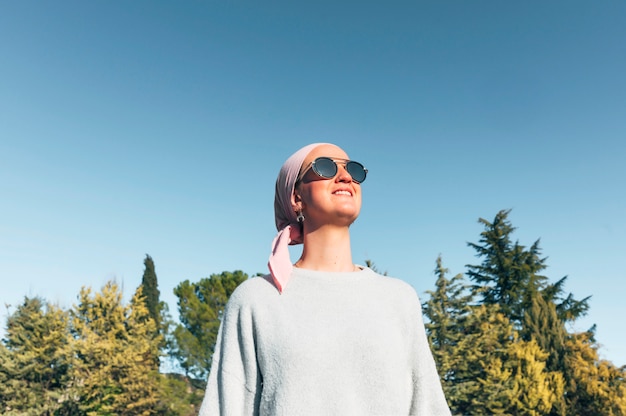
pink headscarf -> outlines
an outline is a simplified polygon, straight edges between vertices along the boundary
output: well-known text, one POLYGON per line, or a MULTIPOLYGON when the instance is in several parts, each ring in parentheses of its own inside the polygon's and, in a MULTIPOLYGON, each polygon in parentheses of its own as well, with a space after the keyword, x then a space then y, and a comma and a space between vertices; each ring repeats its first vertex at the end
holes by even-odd
POLYGON ((274 208, 275 214, 275 221, 278 232, 272 243, 272 249, 269 259, 268 266, 274 283, 281 294, 291 275, 293 267, 289 254, 288 245, 302 244, 301 227, 292 206, 291 199, 300 170, 305 159, 314 148, 325 143, 314 143, 301 148, 288 158, 281 168, 276 181, 274 208))

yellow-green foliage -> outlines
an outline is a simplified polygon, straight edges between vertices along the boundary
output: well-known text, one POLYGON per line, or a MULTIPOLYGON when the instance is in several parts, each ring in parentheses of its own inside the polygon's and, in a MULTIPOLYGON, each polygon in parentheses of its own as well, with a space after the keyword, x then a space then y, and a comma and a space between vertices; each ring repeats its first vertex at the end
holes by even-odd
POLYGON ((491 396, 486 402, 485 409, 494 414, 510 414, 536 416, 549 414, 557 401, 563 396, 564 388, 563 376, 559 373, 546 371, 546 361, 548 354, 540 349, 535 341, 528 342, 515 339, 508 346, 503 358, 496 358, 490 362, 486 363, 486 378, 480 380, 483 389, 489 392, 491 396))
POLYGON ((113 282, 108 282, 99 293, 83 287, 76 303, 69 312, 45 303, 39 298, 26 298, 7 319, 6 333, 0 343, 0 414, 9 416, 70 415, 74 416, 97 415, 142 415, 191 416, 196 414, 203 395, 204 380, 195 380, 179 375, 167 375, 159 373, 159 347, 162 342, 139 288, 129 303, 123 303, 121 289, 113 282))
POLYGON ((626 416, 626 372, 623 367, 618 368, 608 361, 599 359, 597 349, 589 333, 579 333, 571 336, 566 343, 567 352, 566 361, 568 370, 566 376, 570 400, 568 407, 577 414, 582 414, 612 416, 626 416))
POLYGON ((0 414, 7 415, 67 414, 73 407, 67 403, 72 399, 69 393, 72 358, 71 340, 67 328, 67 313, 53 305, 45 304, 40 298, 27 298, 8 319, 6 337, 0 345, 0 414))
POLYGON ((535 341, 525 341, 521 340, 509 321, 502 313, 497 305, 481 305, 473 308, 472 314, 468 317, 463 328, 464 336, 450 352, 451 357, 446 361, 446 377, 442 382, 449 402, 454 413, 465 415, 546 415, 551 413, 555 405, 562 399, 564 390, 564 381, 561 373, 546 370, 547 353, 541 349, 535 341))
MULTIPOLYGON (((120 288, 110 281, 98 293, 83 287, 74 307, 68 312, 44 303, 38 298, 26 299, 8 319, 6 335, 0 344, 0 414, 11 416, 44 415, 169 415, 190 416, 196 414, 202 398, 204 376, 198 380, 180 375, 163 375, 158 372, 160 348, 162 341, 139 288, 130 303, 123 303, 120 288)), ((524 299, 528 306, 523 320, 511 320, 501 305, 474 301, 460 274, 448 280, 439 259, 437 287, 424 307, 428 332, 446 396, 454 415, 626 416, 626 371, 599 357, 592 331, 572 334, 567 332, 552 297, 530 291, 524 299)), ((188 335, 194 342, 179 336, 176 355, 185 371, 207 374, 221 312, 231 293, 247 276, 238 271, 212 276, 197 283, 184 282, 177 289, 181 307, 179 335, 188 335)))
POLYGON ((509 210, 502 210, 490 221, 479 219, 485 227, 478 244, 468 243, 476 252, 481 261, 479 265, 467 265, 467 275, 473 284, 464 284, 462 274, 450 279, 445 277, 446 270, 438 257, 436 291, 427 292, 432 296, 424 305, 427 333, 438 367, 446 397, 454 414, 465 415, 492 415, 496 414, 566 416, 572 415, 599 416, 626 415, 626 370, 598 358, 598 349, 593 338, 593 330, 580 334, 569 334, 566 324, 584 315, 589 308, 588 297, 579 300, 564 291, 566 276, 552 283, 542 273, 547 267, 538 240, 527 248, 511 236, 515 229, 508 219, 509 210))
POLYGON ((155 335, 155 322, 150 318, 148 310, 141 298, 141 290, 137 292, 129 305, 122 304, 122 295, 116 283, 108 282, 100 293, 91 294, 90 288, 83 288, 79 296, 79 304, 74 309, 72 322, 75 339, 75 350, 78 357, 74 374, 80 409, 89 415, 111 414, 122 415, 150 415, 155 413, 160 401, 159 376, 157 364, 159 337, 155 335))

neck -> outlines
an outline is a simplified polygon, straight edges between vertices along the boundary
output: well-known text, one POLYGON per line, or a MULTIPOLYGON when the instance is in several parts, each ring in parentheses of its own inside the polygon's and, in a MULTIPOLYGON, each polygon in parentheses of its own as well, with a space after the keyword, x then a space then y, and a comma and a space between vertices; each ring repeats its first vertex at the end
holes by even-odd
POLYGON ((340 272, 348 272, 355 271, 356 268, 352 261, 350 239, 349 231, 347 227, 336 228, 334 227, 323 227, 311 232, 304 232, 303 246, 304 244, 302 255, 299 260, 295 263, 296 267, 319 271, 340 272))

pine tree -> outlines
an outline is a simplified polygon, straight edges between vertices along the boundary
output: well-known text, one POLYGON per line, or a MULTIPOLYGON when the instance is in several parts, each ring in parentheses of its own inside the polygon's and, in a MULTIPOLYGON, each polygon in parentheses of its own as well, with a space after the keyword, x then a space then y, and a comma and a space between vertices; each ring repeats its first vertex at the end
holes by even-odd
POLYGON ((204 278, 196 283, 192 283, 187 280, 181 283, 173 290, 178 299, 179 318, 181 323, 174 331, 175 343, 172 347, 171 354, 177 359, 185 373, 200 379, 205 379, 209 371, 219 328, 224 308, 230 296, 239 284, 248 278, 246 274, 239 270, 232 272, 223 272, 219 274, 213 274, 208 278, 204 278))
POLYGON ((567 320, 572 321, 579 317, 587 311, 589 297, 577 301, 571 293, 564 297, 563 286, 567 278, 565 277, 553 284, 548 283, 548 278, 539 273, 547 268, 546 258, 542 257, 538 239, 528 248, 516 242, 512 242, 511 236, 515 229, 508 220, 509 210, 500 210, 492 222, 482 219, 478 221, 486 226, 478 244, 468 242, 468 245, 476 250, 478 257, 482 258, 482 265, 467 265, 469 278, 475 282, 474 291, 481 296, 484 303, 500 305, 502 311, 511 321, 516 329, 521 329, 527 310, 531 308, 536 294, 540 292, 546 302, 555 304, 558 316, 563 321, 567 320))
POLYGON ((474 290, 481 296, 484 303, 500 305, 502 311, 516 327, 520 328, 529 299, 529 294, 540 289, 546 285, 547 278, 538 274, 546 268, 545 259, 540 257, 539 243, 537 240, 529 250, 517 242, 513 243, 511 239, 511 235, 515 229, 507 218, 511 210, 503 210, 497 213, 492 223, 484 219, 478 219, 485 226, 485 230, 481 233, 480 244, 467 243, 477 251, 477 256, 483 259, 482 265, 467 265, 469 278, 475 282, 474 290))
POLYGON ((80 410, 87 414, 148 415, 162 414, 164 410, 160 397, 161 378, 155 359, 159 352, 160 337, 156 333, 155 323, 151 318, 141 293, 141 286, 137 291, 129 305, 123 305, 121 292, 115 283, 109 281, 99 293, 91 294, 90 288, 82 288, 79 297, 79 303, 72 311, 72 329, 75 340, 76 368, 74 373, 76 390, 80 410))
POLYGON ((432 296, 424 306, 428 334, 441 376, 445 393, 454 414, 472 415, 499 414, 563 416, 568 415, 626 415, 626 368, 617 368, 609 362, 599 359, 593 329, 579 334, 568 334, 565 324, 576 320, 588 310, 588 298, 577 300, 571 293, 566 295, 563 289, 566 276, 551 284, 541 273, 547 268, 538 240, 528 248, 511 239, 514 228, 508 220, 509 211, 500 211, 492 222, 480 219, 485 226, 478 244, 469 243, 483 261, 480 265, 468 265, 468 275, 474 284, 471 288, 479 303, 465 313, 463 307, 475 298, 467 299, 460 275, 447 279, 439 257, 435 272, 438 277, 435 291, 427 292, 432 296))
POLYGON ((72 358, 72 347, 67 322, 67 313, 53 305, 44 303, 43 299, 25 297, 24 301, 7 320, 6 337, 0 345, 0 414, 54 414, 58 415, 73 414, 75 409, 68 390, 71 382, 72 358))
MULTIPOLYGON (((482 259, 482 265, 468 265, 468 274, 475 283, 474 289, 485 305, 498 305, 513 324, 513 329, 521 335, 520 345, 535 343, 541 353, 535 353, 536 361, 542 362, 541 354, 546 354, 544 371, 552 382, 552 388, 544 391, 553 391, 556 398, 545 414, 556 416, 573 414, 620 414, 623 392, 624 369, 617 369, 608 363, 597 360, 597 348, 594 343, 592 330, 582 334, 568 334, 565 323, 574 321, 588 311, 588 297, 578 301, 571 293, 566 295, 563 289, 567 276, 552 284, 541 273, 546 267, 545 258, 542 258, 538 240, 528 249, 516 242, 512 242, 511 235, 514 229, 508 219, 509 211, 500 211, 492 222, 480 219, 485 226, 479 244, 469 243, 482 259), (559 395, 558 377, 562 380, 563 394, 559 395), (600 373, 607 374, 605 378, 595 376, 600 373), (613 409, 602 413, 602 408, 613 409), (608 397, 613 398, 610 406, 608 397)), ((505 368, 511 364, 504 360, 491 366, 491 378, 494 382, 505 375, 501 367, 505 368)), ((483 410, 497 413, 499 408, 492 403, 489 397, 475 399, 487 406, 483 410)), ((525 386, 521 393, 530 394, 533 384, 526 381, 534 373, 530 373, 516 384, 525 386)), ((546 403, 546 396, 536 395, 533 397, 543 397, 542 403, 546 403)), ((504 403, 509 399, 500 399, 495 402, 504 403)), ((489 388, 483 387, 480 392, 488 392, 489 388)), ((508 410, 515 415, 521 410, 508 410)))
POLYGON ((461 274, 456 275, 449 280, 446 276, 448 269, 443 267, 441 256, 437 256, 435 272, 436 277, 436 291, 426 291, 430 298, 423 304, 423 312, 426 319, 425 325, 429 341, 442 383, 444 392, 448 398, 448 389, 454 381, 455 359, 458 344, 465 332, 465 322, 471 310, 472 295, 468 293, 467 286, 464 282, 461 274))
POLYGON ((568 276, 564 276, 555 283, 548 285, 542 292, 544 298, 548 302, 554 303, 555 305, 558 318, 563 322, 572 322, 586 314, 589 308, 588 302, 592 296, 588 296, 580 300, 575 299, 573 294, 571 292, 564 298, 564 285, 568 276))

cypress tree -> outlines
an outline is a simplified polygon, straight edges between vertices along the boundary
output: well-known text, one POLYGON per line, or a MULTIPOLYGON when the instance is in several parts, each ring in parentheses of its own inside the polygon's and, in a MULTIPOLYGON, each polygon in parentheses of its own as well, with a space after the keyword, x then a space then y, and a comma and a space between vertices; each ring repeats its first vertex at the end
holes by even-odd
POLYGON ((158 334, 162 323, 161 310, 161 306, 159 298, 160 294, 158 287, 157 275, 156 275, 154 262, 150 255, 146 254, 146 258, 144 260, 144 265, 145 267, 141 283, 144 300, 149 312, 149 316, 153 319, 156 325, 156 330, 158 334))
POLYGON ((554 303, 546 301, 542 293, 537 293, 531 298, 532 305, 526 312, 524 320, 524 324, 521 332, 522 338, 528 341, 535 340, 542 349, 549 354, 547 362, 548 369, 552 371, 561 371, 563 368, 563 361, 565 341, 567 336, 567 332, 563 322, 559 318, 554 303))

